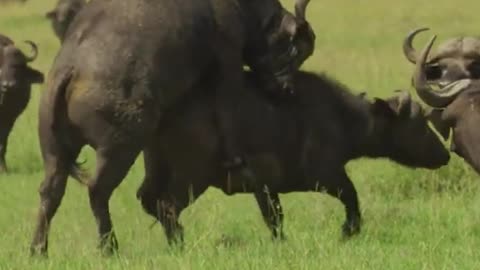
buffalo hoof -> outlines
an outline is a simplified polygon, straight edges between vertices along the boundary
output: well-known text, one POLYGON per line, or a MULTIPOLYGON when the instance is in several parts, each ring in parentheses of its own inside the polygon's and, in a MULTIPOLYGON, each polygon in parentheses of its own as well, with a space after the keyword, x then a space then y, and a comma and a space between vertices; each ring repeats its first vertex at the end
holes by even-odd
POLYGON ((103 256, 109 257, 118 253, 119 246, 118 243, 117 239, 114 233, 112 232, 101 238, 98 247, 101 252, 103 256))
POLYGON ((47 249, 45 246, 35 246, 33 244, 30 248, 30 256, 33 258, 48 258, 48 254, 47 249))
POLYGON ((179 230, 169 237, 168 238, 168 243, 170 247, 175 249, 178 250, 183 250, 184 248, 184 238, 183 229, 179 229, 179 230))
POLYGON ((287 238, 284 234, 283 232, 277 235, 272 235, 272 241, 278 242, 282 242, 287 240, 287 238))
POLYGON ((6 166, 4 165, 0 165, 0 174, 8 174, 8 170, 6 166))
POLYGON ((361 219, 359 218, 355 218, 355 219, 348 221, 347 221, 343 224, 342 229, 343 237, 345 238, 349 238, 360 233, 361 227, 361 219))

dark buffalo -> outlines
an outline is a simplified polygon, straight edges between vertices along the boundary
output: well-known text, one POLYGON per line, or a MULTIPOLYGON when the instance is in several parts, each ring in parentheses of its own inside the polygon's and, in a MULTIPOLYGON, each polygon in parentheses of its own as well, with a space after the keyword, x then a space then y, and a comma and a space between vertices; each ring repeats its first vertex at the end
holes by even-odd
POLYGON ((427 62, 428 56, 435 39, 435 36, 431 40, 417 60, 415 73, 413 77, 414 86, 418 94, 423 101, 434 108, 431 113, 434 126, 447 141, 452 130, 451 150, 463 158, 480 174, 480 130, 478 126, 480 122, 480 82, 478 79, 480 75, 480 39, 474 40, 467 38, 461 38, 457 39, 457 46, 451 46, 452 50, 450 54, 437 57, 439 62, 451 62, 452 64, 448 66, 442 66, 442 74, 441 78, 448 74, 457 73, 451 70, 458 69, 458 72, 463 72, 462 76, 456 75, 448 79, 448 83, 440 90, 436 91, 430 86, 432 78, 430 76, 429 71, 432 61, 427 62))
POLYGON ((72 24, 50 71, 46 88, 42 95, 39 116, 39 136, 45 171, 45 178, 39 191, 41 200, 31 250, 32 254, 47 254, 48 229, 64 194, 68 174, 76 172, 75 160, 84 145, 91 145, 96 151, 96 171, 88 184, 90 204, 97 223, 101 249, 109 254, 118 248, 109 211, 109 200, 115 188, 119 185, 142 150, 148 148, 166 111, 196 89, 215 89, 216 97, 217 127, 223 135, 225 157, 238 156, 239 152, 235 150, 231 117, 233 113, 235 96, 243 91, 243 64, 247 63, 266 88, 287 90, 292 89, 291 74, 313 53, 315 37, 304 17, 307 1, 299 0, 296 5, 296 17, 283 8, 278 0, 203 0, 168 1, 164 0, 91 0, 77 15, 72 24))
POLYGON ((247 74, 250 91, 245 91, 236 99, 237 111, 234 117, 237 139, 247 156, 252 169, 258 177, 256 181, 227 174, 219 165, 219 136, 214 124, 213 97, 211 93, 201 94, 184 104, 189 110, 173 113, 168 122, 164 122, 163 131, 156 139, 156 147, 149 148, 145 153, 146 176, 137 194, 146 212, 155 217, 163 224, 169 241, 182 239, 182 227, 177 220, 183 209, 209 187, 217 187, 228 195, 245 191, 254 194, 265 221, 275 237, 282 237, 282 224, 283 216, 278 194, 303 191, 324 191, 340 200, 346 208, 346 220, 343 226, 343 233, 348 236, 360 231, 361 218, 356 191, 344 168, 346 162, 360 157, 387 158, 407 166, 434 169, 446 164, 449 160, 449 153, 427 123, 427 118, 420 105, 412 100, 407 92, 385 100, 380 99, 370 102, 360 96, 353 95, 343 86, 323 76, 305 72, 298 72, 295 78, 295 84, 299 94, 299 105, 280 103, 274 104, 258 92, 251 74, 247 74))
POLYGON ((71 23, 80 10, 86 5, 86 0, 59 0, 55 8, 51 11, 47 12, 45 16, 51 21, 52 27, 56 35, 60 41, 63 41, 68 28, 71 23))
POLYGON ((7 147, 7 140, 17 118, 24 110, 29 102, 31 90, 31 85, 35 83, 43 83, 44 77, 42 73, 28 66, 28 64, 36 59, 37 53, 37 47, 31 40, 26 42, 33 47, 34 54, 28 57, 11 43, 1 48, 0 55, 0 172, 7 172, 7 168, 5 158, 7 147))

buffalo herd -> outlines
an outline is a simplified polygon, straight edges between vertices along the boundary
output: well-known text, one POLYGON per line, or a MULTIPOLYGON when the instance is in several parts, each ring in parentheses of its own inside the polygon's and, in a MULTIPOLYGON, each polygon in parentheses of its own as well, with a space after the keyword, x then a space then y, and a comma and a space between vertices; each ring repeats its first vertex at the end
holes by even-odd
MULTIPOLYGON (((38 133, 45 175, 39 191, 40 199, 36 225, 30 249, 32 255, 47 255, 50 224, 64 195, 69 175, 87 187, 91 209, 96 221, 100 248, 107 255, 119 249, 109 210, 110 197, 139 155, 143 153, 145 175, 136 195, 144 210, 163 226, 169 243, 183 244, 183 228, 177 220, 184 209, 210 187, 216 187, 226 194, 253 193, 273 238, 283 239, 283 214, 279 193, 306 191, 325 192, 341 201, 345 208, 346 219, 341 229, 346 238, 360 232, 362 220, 356 189, 344 169, 348 161, 361 157, 386 158, 411 168, 436 169, 448 164, 450 155, 441 138, 447 140, 452 130, 451 149, 480 173, 480 136, 476 136, 475 122, 480 122, 480 57, 480 39, 473 37, 458 37, 447 41, 430 54, 435 37, 419 52, 411 45, 416 35, 429 29, 421 28, 409 32, 403 43, 404 56, 415 66, 411 84, 427 107, 414 100, 406 90, 396 90, 390 98, 368 100, 364 94, 354 95, 350 89, 326 75, 298 70, 314 52, 316 36, 306 17, 309 0, 296 0, 293 14, 286 10, 278 0, 186 0, 182 1, 114 0, 61 0, 46 15, 61 45, 50 69, 40 101, 38 133), (96 154, 96 171, 91 175, 77 163, 78 154, 85 145, 91 146, 96 154)), ((40 51, 32 40, 23 41, 33 49, 31 54, 25 54, 11 38, 0 34, 0 173, 8 173, 5 158, 8 137, 18 116, 23 112, 29 101, 32 84, 43 84, 45 75, 29 66, 40 51)))

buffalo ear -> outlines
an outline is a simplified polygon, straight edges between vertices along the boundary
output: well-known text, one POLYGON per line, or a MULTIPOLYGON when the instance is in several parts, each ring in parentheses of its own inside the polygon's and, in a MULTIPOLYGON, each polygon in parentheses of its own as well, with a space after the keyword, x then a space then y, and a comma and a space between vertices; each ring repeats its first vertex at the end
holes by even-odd
POLYGON ((412 109, 412 101, 410 93, 406 91, 402 90, 396 90, 393 92, 397 93, 397 101, 398 105, 396 107, 397 114, 400 116, 404 116, 408 117, 411 115, 412 109))
POLYGON ((26 72, 28 73, 26 74, 29 82, 33 84, 37 83, 40 84, 44 82, 44 76, 41 72, 36 70, 29 67, 28 67, 26 72))
POLYGON ((46 18, 53 20, 55 19, 57 15, 57 11, 55 10, 53 10, 48 12, 45 15, 46 18))
POLYGON ((444 109, 440 109, 434 108, 427 112, 426 113, 427 119, 432 123, 434 127, 440 134, 444 139, 444 140, 448 140, 450 133, 451 126, 449 122, 443 118, 443 115, 444 109))
POLYGON ((379 115, 384 116, 388 118, 394 118, 396 117, 396 113, 392 108, 390 104, 386 101, 382 99, 378 98, 374 98, 374 101, 372 105, 372 111, 374 114, 375 115, 379 115))

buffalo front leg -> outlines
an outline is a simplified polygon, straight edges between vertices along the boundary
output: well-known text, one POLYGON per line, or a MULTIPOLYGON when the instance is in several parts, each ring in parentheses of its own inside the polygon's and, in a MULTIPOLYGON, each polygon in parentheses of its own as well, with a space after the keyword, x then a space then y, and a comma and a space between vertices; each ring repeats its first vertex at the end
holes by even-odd
MULTIPOLYGON (((10 130, 10 128, 4 130, 0 130, 0 173, 7 173, 8 171, 7 165, 6 162, 6 155, 7 147, 8 137, 10 130)), ((5 127, 0 127, 1 128, 3 129, 5 127)))
POLYGON ((97 150, 97 166, 94 178, 89 186, 89 196, 91 209, 96 220, 99 237, 99 248, 105 255, 109 255, 118 250, 118 243, 113 228, 109 208, 109 200, 115 188, 121 183, 140 152, 140 149, 134 149, 128 146, 118 146, 114 148, 97 150))
POLYGON ((186 206, 187 202, 175 200, 170 196, 166 195, 168 196, 161 199, 157 199, 155 203, 155 215, 162 225, 164 229, 168 242, 170 246, 178 245, 178 246, 182 247, 184 242, 184 230, 182 225, 178 221, 179 216, 181 212, 186 206))
POLYGON ((174 202, 170 194, 168 189, 171 183, 172 177, 172 173, 168 163, 162 156, 161 151, 157 145, 156 140, 153 143, 144 149, 144 153, 145 177, 143 182, 137 192, 137 197, 141 202, 143 209, 150 215, 157 219, 162 225, 165 231, 168 241, 170 245, 177 244, 183 244, 183 228, 178 222, 178 214, 184 208, 174 202))
POLYGON ((146 213, 147 213, 159 221, 162 225, 166 235, 169 245, 178 245, 182 246, 184 241, 183 232, 183 226, 178 222, 178 218, 181 212, 186 206, 187 203, 182 201, 174 200, 172 195, 165 191, 159 192, 154 189, 158 186, 147 180, 146 179, 137 193, 137 197, 141 202, 142 206, 146 213))
POLYGON ((336 177, 329 180, 331 184, 329 184, 326 188, 327 193, 332 196, 338 198, 344 205, 346 213, 346 220, 342 228, 343 234, 345 237, 349 237, 359 233, 361 228, 361 216, 357 194, 356 190, 353 184, 343 169, 336 177))
POLYGON ((266 186, 263 190, 259 190, 255 192, 255 197, 261 211, 264 220, 266 224, 272 233, 273 239, 284 239, 285 237, 283 231, 283 212, 278 194, 279 193, 274 192, 270 192, 266 186))

